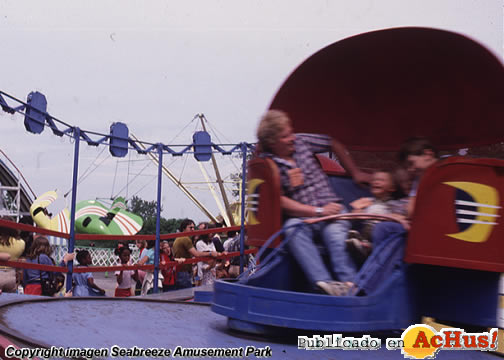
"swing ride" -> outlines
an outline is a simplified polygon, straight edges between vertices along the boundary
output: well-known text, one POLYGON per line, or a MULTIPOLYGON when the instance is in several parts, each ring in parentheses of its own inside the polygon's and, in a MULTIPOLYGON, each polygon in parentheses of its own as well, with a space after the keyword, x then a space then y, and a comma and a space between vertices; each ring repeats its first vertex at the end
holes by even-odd
MULTIPOLYGON (((75 221, 75 229, 78 234, 124 235, 135 235, 142 229, 143 219, 139 216, 127 211, 126 201, 122 196, 116 196, 109 208, 98 200, 84 200, 77 203, 77 209, 75 221)), ((227 197, 227 191, 224 187, 224 182, 221 177, 215 157, 212 153, 211 158, 216 177, 215 183, 217 183, 222 197, 221 201, 213 186, 213 182, 201 162, 197 162, 205 181, 201 183, 207 185, 220 211, 221 220, 210 211, 198 198, 189 187, 188 182, 182 182, 180 176, 176 176, 173 171, 163 164, 162 167, 164 175, 214 223, 219 223, 223 221, 225 225, 233 226, 239 222, 241 208, 239 202, 230 204, 227 197)), ((53 206, 60 196, 57 191, 48 191, 35 199, 30 208, 30 213, 38 227, 45 229, 66 233, 70 232, 70 214, 66 205, 59 209, 57 213, 53 214, 48 209, 53 206)), ((159 167, 158 157, 150 151, 148 156, 152 163, 159 167)), ((199 119, 204 130, 207 131, 203 121, 207 121, 203 114, 199 114, 194 117, 199 119)), ((139 147, 143 150, 147 149, 134 134, 130 134, 131 138, 138 142, 139 147)), ((88 177, 92 172, 85 171, 81 179, 88 177)), ((132 181, 129 181, 124 188, 130 186, 132 181)), ((95 165, 94 171, 99 166, 95 165)), ((117 174, 117 167, 114 180, 117 174)))

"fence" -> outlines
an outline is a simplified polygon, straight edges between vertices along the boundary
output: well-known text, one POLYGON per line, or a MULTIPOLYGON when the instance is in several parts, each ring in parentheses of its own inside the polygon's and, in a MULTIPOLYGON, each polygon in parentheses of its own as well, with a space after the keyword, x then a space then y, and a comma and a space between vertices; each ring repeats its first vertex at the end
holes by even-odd
MULTIPOLYGON (((90 252, 93 262, 92 266, 115 266, 120 264, 118 256, 114 254, 114 249, 104 248, 89 247, 79 246, 81 247, 76 247, 75 251, 79 250, 84 249, 90 252)), ((57 264, 62 260, 64 255, 68 252, 68 248, 66 239, 53 237, 48 237, 49 241, 53 250, 53 257, 57 264)), ((139 251, 135 244, 131 245, 130 243, 130 249, 132 250, 131 257, 131 263, 136 263, 139 259, 139 251)))

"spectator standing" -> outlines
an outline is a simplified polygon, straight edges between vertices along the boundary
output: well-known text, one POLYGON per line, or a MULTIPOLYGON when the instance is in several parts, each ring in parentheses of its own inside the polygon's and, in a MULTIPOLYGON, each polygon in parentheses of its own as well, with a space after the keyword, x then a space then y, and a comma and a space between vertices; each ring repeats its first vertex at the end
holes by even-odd
MULTIPOLYGON (((201 252, 194 248, 192 240, 189 236, 182 236, 175 239, 173 246, 173 254, 175 258, 182 258, 186 259, 194 257, 210 256, 215 257, 220 255, 217 251, 209 252, 201 252)), ((176 289, 192 288, 192 267, 189 263, 181 266, 177 272, 176 283, 176 289)), ((194 222, 190 219, 186 219, 182 221, 179 229, 181 233, 192 232, 195 228, 194 222)))
POLYGON ((234 239, 235 237, 239 235, 236 231, 229 231, 227 234, 227 239, 228 240, 224 241, 223 246, 225 251, 230 252, 229 248, 231 243, 234 239))
MULTIPOLYGON (((221 237, 218 233, 214 233, 209 235, 211 238, 215 248, 217 252, 224 252, 225 250, 222 242, 221 237)), ((222 223, 215 223, 217 224, 212 223, 210 224, 208 224, 208 228, 211 229, 218 228, 222 228, 222 223)))
MULTIPOLYGON (((91 272, 87 272, 85 273, 74 273, 73 276, 74 287, 73 288, 73 296, 105 296, 105 291, 95 284, 93 276, 91 272)), ((76 258, 79 263, 79 267, 87 267, 92 264, 92 258, 90 253, 86 250, 82 250, 77 252, 76 258)))
MULTIPOLYGON (((230 259, 230 265, 228 271, 231 278, 237 278, 240 274, 240 256, 237 256, 230 259)), ((228 244, 228 252, 240 252, 241 247, 240 244, 241 243, 240 234, 237 234, 228 244)), ((244 256, 245 260, 244 261, 244 272, 248 270, 254 260, 253 254, 249 254, 244 256)), ((245 251, 248 247, 245 244, 245 251)))
MULTIPOLYGON (((138 270, 138 279, 136 282, 135 291, 135 295, 139 295, 141 294, 141 290, 145 275, 145 271, 141 270, 138 270)), ((139 251, 139 254, 138 259, 142 259, 144 254, 142 253, 147 250, 146 249, 147 242, 144 240, 136 240, 135 243, 139 251)))
MULTIPOLYGON (((155 253, 155 240, 147 240, 147 250, 143 252, 143 257, 139 260, 138 265, 154 265, 155 253)), ((142 284, 141 295, 146 295, 152 293, 154 288, 154 271, 146 271, 145 274, 144 280, 142 284)), ((158 281, 158 287, 162 288, 163 275, 159 272, 158 281)))
MULTIPOLYGON (((170 290, 175 290, 176 267, 170 267, 170 268, 162 270, 163 278, 164 278, 163 283, 163 292, 172 291, 170 290)), ((160 253, 161 260, 161 264, 164 265, 170 262, 176 261, 180 263, 183 263, 185 259, 176 259, 173 257, 172 250, 170 244, 166 241, 161 242, 161 255, 160 253)))
MULTIPOLYGON (((115 297, 131 297, 131 289, 134 284, 138 281, 138 270, 122 270, 120 271, 116 271, 115 273, 117 280, 118 285, 115 291, 115 297)), ((121 265, 125 266, 130 264, 131 251, 127 245, 125 247, 124 245, 118 249, 118 254, 120 261, 121 265)))
MULTIPOLYGON (((52 249, 47 238, 43 236, 36 236, 33 242, 27 253, 26 261, 33 264, 56 265, 52 257, 52 249)), ((50 277, 49 272, 32 269, 23 269, 23 275, 24 293, 31 295, 42 295, 41 279, 46 279, 50 277)), ((74 259, 74 254, 65 254, 59 266, 65 266, 70 261, 74 259)))
MULTIPOLYGON (((216 270, 215 268, 216 264, 216 260, 212 260, 205 262, 198 262, 198 275, 201 280, 201 285, 209 285, 214 283, 216 278, 216 270)), ((201 252, 216 252, 216 250, 213 242, 208 234, 206 234, 201 236, 199 241, 196 244, 196 249, 201 252)))

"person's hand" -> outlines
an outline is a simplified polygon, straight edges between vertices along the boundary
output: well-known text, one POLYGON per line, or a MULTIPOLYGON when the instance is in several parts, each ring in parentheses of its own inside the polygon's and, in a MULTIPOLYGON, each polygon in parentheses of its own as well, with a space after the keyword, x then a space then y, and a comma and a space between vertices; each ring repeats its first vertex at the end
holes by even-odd
POLYGON ((326 204, 323 208, 323 211, 322 216, 326 216, 335 215, 339 214, 343 208, 344 207, 340 204, 331 202, 331 203, 326 204))
POLYGON ((64 297, 72 297, 73 295, 72 290, 69 291, 64 294, 64 297))
POLYGON ((176 258, 174 259, 177 263, 181 264, 184 263, 186 259, 184 258, 176 258))
MULTIPOLYGON (((9 261, 11 256, 10 255, 10 254, 2 252, 0 252, 0 260, 5 261, 9 261)), ((21 261, 21 260, 22 259, 18 259, 18 261, 21 261)), ((23 259, 22 261, 26 261, 23 259)))
POLYGON ((362 197, 364 198, 360 198, 350 203, 350 206, 355 210, 360 210, 364 209, 373 204, 373 199, 369 197, 362 197))
POLYGON ((75 253, 68 253, 64 255, 63 260, 66 265, 69 261, 73 261, 75 258, 75 253))
POLYGON ((390 214, 389 216, 391 217, 398 222, 408 231, 410 230, 410 222, 405 216, 397 214, 390 214))

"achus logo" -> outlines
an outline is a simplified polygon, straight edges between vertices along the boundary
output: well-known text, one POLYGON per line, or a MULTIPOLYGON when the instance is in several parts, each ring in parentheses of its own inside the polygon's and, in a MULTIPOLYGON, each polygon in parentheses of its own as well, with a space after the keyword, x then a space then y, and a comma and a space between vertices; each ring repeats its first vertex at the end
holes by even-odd
MULTIPOLYGON (((463 329, 459 328, 443 328, 439 331, 426 324, 415 324, 408 327, 402 334, 401 338, 387 338, 386 343, 387 350, 393 350, 400 349, 405 358, 410 359, 435 359, 440 350, 453 350, 494 351, 498 350, 498 328, 491 328, 488 332, 468 333, 463 329)), ((472 356, 467 356, 467 358, 472 358, 472 356)))
POLYGON ((459 240, 478 243, 486 241, 490 235, 493 226, 497 225, 498 215, 498 210, 502 207, 498 205, 499 203, 499 195, 497 190, 490 186, 472 182, 444 182, 443 184, 456 188, 455 197, 455 213, 459 231, 458 233, 450 234, 446 235, 459 240))
POLYGON ((260 224, 260 221, 257 220, 258 205, 259 199, 259 195, 260 185, 265 181, 257 178, 253 178, 248 182, 247 195, 247 203, 248 217, 247 222, 249 225, 253 225, 260 224))

